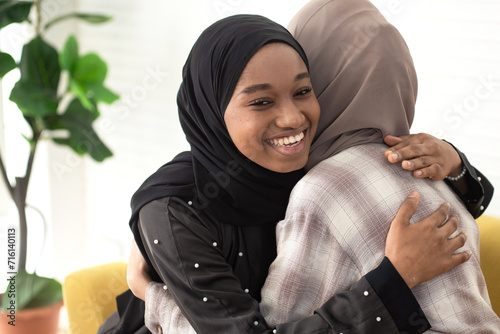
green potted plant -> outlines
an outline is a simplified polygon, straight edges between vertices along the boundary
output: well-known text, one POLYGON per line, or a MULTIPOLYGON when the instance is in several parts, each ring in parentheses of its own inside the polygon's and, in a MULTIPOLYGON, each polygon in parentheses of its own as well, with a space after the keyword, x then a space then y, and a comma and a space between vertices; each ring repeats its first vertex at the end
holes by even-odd
MULTIPOLYGON (((98 105, 102 102, 110 104, 119 99, 117 95, 103 85, 108 70, 106 64, 96 53, 79 54, 77 41, 74 36, 69 36, 60 53, 44 39, 44 33, 58 23, 66 19, 75 18, 91 23, 102 23, 110 20, 109 16, 90 14, 72 13, 53 18, 46 23, 42 22, 42 0, 26 1, 12 0, 0 1, 0 30, 13 23, 27 23, 34 27, 34 37, 23 46, 20 60, 17 63, 11 55, 0 51, 0 79, 9 72, 16 69, 20 70, 20 79, 11 90, 9 99, 15 103, 31 129, 31 135, 24 137, 31 145, 25 175, 21 177, 16 177, 12 185, 8 178, 6 168, 0 151, 0 176, 17 208, 19 215, 19 229, 8 230, 8 288, 2 296, 1 308, 7 317, 2 314, 1 326, 18 330, 26 325, 19 318, 22 311, 60 304, 62 300, 61 285, 55 280, 26 272, 27 236, 26 197, 35 154, 40 140, 48 139, 71 148, 79 155, 87 154, 99 163, 113 154, 100 139, 92 127, 93 122, 99 117, 98 105), (16 234, 20 244, 16 244, 14 234, 16 234), (66 76, 67 80, 62 80, 62 76, 66 76), (61 130, 65 135, 61 136, 61 130)), ((39 326, 29 333, 43 333, 39 326)))

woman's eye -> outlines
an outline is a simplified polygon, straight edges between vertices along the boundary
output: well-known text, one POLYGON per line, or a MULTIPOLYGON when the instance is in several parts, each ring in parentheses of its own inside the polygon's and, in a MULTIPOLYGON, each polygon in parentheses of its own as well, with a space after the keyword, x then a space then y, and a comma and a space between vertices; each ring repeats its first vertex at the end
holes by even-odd
POLYGON ((308 87, 306 88, 301 89, 294 95, 297 96, 302 96, 306 95, 312 91, 312 89, 308 87))
POLYGON ((265 99, 258 99, 251 102, 250 101, 250 106, 258 106, 256 107, 266 106, 272 103, 270 102, 272 101, 265 99))

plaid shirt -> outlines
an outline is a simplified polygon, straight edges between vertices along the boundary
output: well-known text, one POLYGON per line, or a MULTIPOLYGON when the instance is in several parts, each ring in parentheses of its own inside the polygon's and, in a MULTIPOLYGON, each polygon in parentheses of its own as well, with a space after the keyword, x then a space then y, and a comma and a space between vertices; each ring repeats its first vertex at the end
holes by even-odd
POLYGON ((446 201, 450 203, 453 211, 460 216, 459 230, 467 233, 468 239, 464 249, 470 249, 473 255, 469 261, 428 282, 419 285, 412 290, 432 326, 430 332, 455 333, 500 333, 500 320, 492 310, 479 262, 479 231, 475 221, 455 194, 442 182, 414 178, 411 173, 387 162, 383 154, 386 148, 384 144, 368 144, 350 148, 318 164, 297 184, 292 193, 285 220, 279 223, 277 230, 278 246, 278 257, 271 266, 269 275, 262 292, 262 312, 270 325, 296 320, 311 314, 335 293, 347 290, 364 275, 377 266, 383 258, 387 233, 400 205, 412 190, 416 190, 421 194, 418 210, 412 218, 412 223, 424 219, 446 201))

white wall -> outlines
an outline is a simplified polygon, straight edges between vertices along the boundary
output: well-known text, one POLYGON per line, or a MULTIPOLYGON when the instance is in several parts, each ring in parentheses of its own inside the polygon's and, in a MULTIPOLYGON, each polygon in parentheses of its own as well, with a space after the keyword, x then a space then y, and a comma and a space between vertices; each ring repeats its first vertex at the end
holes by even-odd
MULTIPOLYGON (((109 64, 108 86, 122 96, 121 101, 101 108, 102 117, 95 127, 115 156, 99 165, 87 158, 81 160, 68 150, 47 144, 37 157, 38 185, 34 179, 30 192, 31 197, 41 199, 43 208, 51 224, 52 247, 44 254, 42 270, 61 278, 71 271, 95 264, 127 259, 131 236, 128 226, 130 196, 145 178, 179 152, 188 148, 178 122, 175 100, 182 66, 193 43, 204 28, 221 17, 238 13, 255 13, 267 16, 285 25, 305 1, 251 0, 192 0, 176 1, 152 0, 148 1, 98 0, 45 0, 58 12, 68 11, 74 6, 82 12, 94 12, 113 15, 113 22, 100 26, 72 23, 67 29, 77 32, 82 52, 97 51, 109 64)), ((465 152, 473 163, 500 189, 500 149, 500 133, 495 129, 499 124, 500 80, 500 0, 418 0, 373 0, 376 4, 399 29, 410 47, 419 75, 419 96, 414 132, 425 131, 450 140, 465 152), (484 78, 491 78, 493 85, 480 89, 480 97, 475 95, 484 78), (461 105, 465 111, 460 113, 453 111, 454 104, 461 105)), ((500 216, 500 200, 495 199, 487 213, 500 216)), ((65 38, 53 35, 58 44, 65 38)), ((18 130, 11 129, 10 137, 18 130)))
MULTIPOLYGON (((428 0, 422 1, 377 0, 374 1, 400 31, 407 41, 415 63, 419 80, 419 90, 416 115, 412 132, 427 132, 441 138, 445 138, 463 151, 472 163, 486 175, 496 188, 500 192, 500 133, 498 129, 500 125, 500 1, 496 0, 428 0)), ((491 215, 500 216, 500 196, 496 194, 486 213, 491 215)))
MULTIPOLYGON (((3 186, 3 181, 1 181, 0 186, 0 219, 3 219, 8 213, 9 196, 7 190, 7 188, 3 186)), ((5 129, 3 113, 3 108, 0 107, 0 153, 4 159, 5 145, 5 129)), ((0 101, 2 101, 2 85, 0 81, 0 101)))

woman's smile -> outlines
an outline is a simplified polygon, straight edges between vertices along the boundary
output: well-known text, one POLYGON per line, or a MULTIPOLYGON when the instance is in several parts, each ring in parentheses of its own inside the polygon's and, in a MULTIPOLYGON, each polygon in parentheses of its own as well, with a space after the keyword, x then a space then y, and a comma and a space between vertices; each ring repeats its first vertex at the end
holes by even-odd
POLYGON ((268 144, 279 153, 284 155, 289 156, 299 153, 304 149, 305 145, 305 140, 304 140, 307 129, 299 132, 298 134, 284 135, 270 139, 264 140, 268 144))

